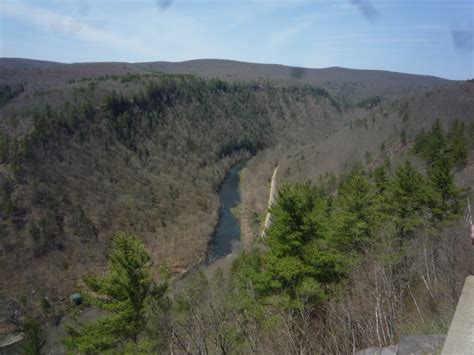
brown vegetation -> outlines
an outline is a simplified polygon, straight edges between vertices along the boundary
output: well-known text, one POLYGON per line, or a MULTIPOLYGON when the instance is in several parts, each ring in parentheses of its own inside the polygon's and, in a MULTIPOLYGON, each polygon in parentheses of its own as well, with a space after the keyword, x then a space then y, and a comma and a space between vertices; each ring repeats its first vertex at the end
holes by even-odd
MULTIPOLYGON (((48 296, 54 305, 75 288, 84 273, 103 273, 111 235, 118 230, 141 235, 154 261, 165 259, 174 272, 181 272, 202 259, 217 218, 217 190, 227 169, 238 160, 251 158, 242 174, 242 229, 245 233, 244 246, 249 248, 259 234, 268 196, 270 178, 276 163, 280 165, 278 181, 330 180, 342 175, 358 162, 370 168, 387 157, 396 162, 408 150, 416 132, 431 125, 437 117, 447 124, 456 119, 472 123, 474 108, 472 84, 457 84, 437 78, 373 71, 355 71, 339 68, 308 70, 295 77, 291 68, 219 61, 135 64, 114 63, 88 64, 27 63, 13 60, 0 68, 0 83, 24 89, 11 95, 0 110, 0 222, 1 314, 9 317, 14 309, 38 309, 41 298, 48 296), (204 80, 188 75, 162 75, 157 70, 174 73, 196 73, 205 77, 219 77, 224 80, 204 80)), ((328 348, 342 352, 367 345, 387 344, 404 332, 407 324, 424 327, 433 314, 448 314, 456 299, 463 273, 472 266, 460 232, 455 229, 445 231, 451 238, 438 241, 419 239, 413 242, 412 250, 423 250, 409 270, 409 277, 422 277, 410 294, 400 295, 390 289, 392 275, 387 275, 376 257, 368 257, 350 277, 353 295, 332 300, 327 306, 328 348), (393 329, 388 324, 390 317, 406 317, 399 328, 393 329), (357 339, 366 338, 367 342, 336 344, 356 336, 353 329, 360 329, 357 339), (436 260, 436 271, 426 260, 436 260), (455 277, 450 274, 452 268, 460 268, 455 277)), ((282 316, 286 325, 271 336, 261 338, 264 348, 271 352, 298 348, 321 350, 313 325, 282 316)), ((228 311, 221 295, 209 288, 209 297, 219 299, 219 307, 213 310, 199 309, 202 315, 217 312, 214 324, 202 324, 206 319, 183 324, 194 332, 220 326, 220 319, 228 311)), ((232 345, 210 333, 202 340, 222 349, 232 345)), ((465 186, 472 186, 472 162, 458 176, 465 186)), ((178 327, 172 346, 182 350, 179 340, 188 329, 178 327)), ((249 346, 255 341, 246 329, 249 346)), ((157 275, 158 264, 151 270, 157 275)))

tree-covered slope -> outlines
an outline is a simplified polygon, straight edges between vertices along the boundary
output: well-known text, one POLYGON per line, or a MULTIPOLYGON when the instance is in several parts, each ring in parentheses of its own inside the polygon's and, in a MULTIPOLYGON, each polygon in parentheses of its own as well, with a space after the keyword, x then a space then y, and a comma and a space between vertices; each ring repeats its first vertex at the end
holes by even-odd
MULTIPOLYGON (((277 161, 281 166, 279 179, 302 181, 332 171, 339 175, 355 161, 367 157, 376 162, 383 141, 386 148, 382 153, 395 152, 403 129, 410 141, 421 127, 428 127, 440 113, 442 122, 455 120, 468 121, 472 112, 472 85, 454 83, 439 79, 384 72, 353 71, 337 68, 301 72, 287 67, 221 63, 210 61, 183 64, 185 69, 169 66, 168 72, 188 73, 199 67, 197 73, 207 78, 186 74, 163 74, 158 67, 124 63, 94 63, 80 64, 34 63, 11 60, 0 71, 1 106, 0 111, 0 266, 3 272, 0 281, 0 312, 6 319, 17 309, 37 309, 43 296, 56 305, 81 283, 83 274, 103 274, 113 234, 118 231, 139 235, 154 263, 165 260, 176 274, 202 259, 218 218, 217 190, 228 168, 241 159, 250 159, 243 174, 241 218, 244 232, 252 234, 243 243, 250 246, 259 229, 258 214, 265 209, 268 196, 267 180, 277 161), (236 68, 235 76, 225 68, 236 68)), ((152 275, 158 274, 158 264, 152 264, 152 275)))
POLYGON ((142 235, 155 260, 167 260, 175 273, 199 261, 206 251, 208 241, 217 220, 217 189, 227 169, 239 159, 247 158, 264 148, 279 144, 297 143, 323 136, 341 125, 344 117, 338 102, 324 89, 307 86, 276 87, 258 84, 231 84, 217 80, 205 80, 190 76, 156 75, 128 76, 91 80, 83 90, 65 98, 54 92, 45 96, 46 103, 3 111, 0 145, 2 206, 1 211, 1 266, 8 278, 2 280, 2 288, 10 298, 24 294, 33 301, 29 289, 56 299, 66 295, 82 274, 99 271, 103 268, 111 234, 115 231, 127 231, 142 235), (105 82, 115 86, 99 86, 105 82))

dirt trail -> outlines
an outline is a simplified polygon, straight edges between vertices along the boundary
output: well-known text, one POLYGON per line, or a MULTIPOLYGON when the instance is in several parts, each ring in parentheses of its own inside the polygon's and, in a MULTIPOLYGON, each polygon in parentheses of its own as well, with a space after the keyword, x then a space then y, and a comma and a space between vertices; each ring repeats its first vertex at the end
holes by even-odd
MULTIPOLYGON (((268 205, 267 209, 269 210, 273 204, 275 199, 276 189, 276 175, 279 167, 278 164, 274 171, 271 181, 271 185, 269 197, 268 205)), ((266 230, 270 227, 271 223, 271 214, 268 210, 267 215, 265 221, 264 227, 260 238, 264 238, 266 234, 266 230)))

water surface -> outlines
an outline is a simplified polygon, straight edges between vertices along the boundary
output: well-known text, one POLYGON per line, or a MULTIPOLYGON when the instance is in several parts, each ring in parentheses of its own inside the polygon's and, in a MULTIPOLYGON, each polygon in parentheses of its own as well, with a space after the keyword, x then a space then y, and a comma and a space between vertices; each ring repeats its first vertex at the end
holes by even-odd
POLYGON ((219 190, 219 197, 220 207, 218 224, 210 242, 208 254, 206 262, 208 264, 231 253, 234 247, 240 240, 240 221, 232 214, 231 209, 235 207, 240 203, 239 174, 244 165, 243 161, 231 168, 225 178, 219 190))

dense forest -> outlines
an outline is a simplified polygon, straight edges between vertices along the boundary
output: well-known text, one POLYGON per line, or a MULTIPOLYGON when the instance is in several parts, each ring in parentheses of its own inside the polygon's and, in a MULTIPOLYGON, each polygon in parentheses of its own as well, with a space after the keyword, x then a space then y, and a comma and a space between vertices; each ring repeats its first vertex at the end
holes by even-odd
MULTIPOLYGON (((144 238, 154 260, 166 259, 173 273, 179 273, 202 260, 217 219, 218 202, 216 193, 229 167, 276 143, 290 143, 323 136, 343 123, 343 115, 335 99, 324 89, 304 85, 280 87, 259 83, 230 83, 220 80, 204 80, 194 76, 156 74, 127 76, 105 76, 68 82, 64 91, 25 96, 16 106, 6 106, 0 126, 0 212, 1 250, 0 267, 12 277, 0 279, 7 299, 25 298, 26 307, 35 307, 36 302, 31 290, 55 300, 67 295, 87 272, 100 272, 105 266, 112 235, 118 231, 139 234, 144 238), (22 102, 31 100, 38 103, 22 106, 22 102)), ((8 308, 24 307, 13 300, 8 308)))
POLYGON ((468 192, 457 186, 454 177, 468 162, 474 126, 463 123, 469 120, 469 85, 421 91, 412 97, 390 98, 377 91, 353 97, 346 91, 299 82, 243 82, 150 72, 68 79, 58 88, 14 81, 1 87, 0 124, 0 250, 0 316, 26 335, 25 352, 38 354, 52 344, 61 344, 72 353, 281 353, 345 353, 368 346, 394 344, 402 334, 445 333, 465 274, 474 269, 458 229, 468 192), (242 251, 233 255, 222 270, 197 267, 203 259, 218 218, 217 192, 229 168, 243 159, 247 162, 241 185, 242 251), (282 165, 277 203, 272 207, 273 222, 264 240, 257 240, 268 195, 267 180, 277 162, 282 165), (67 297, 78 290, 84 296, 82 306, 72 306, 67 297), (314 163, 323 157, 342 166, 331 171, 332 164, 314 163), (441 103, 435 113, 426 109, 432 101, 441 103), (355 150, 363 152, 364 162, 352 154, 355 150), (428 129, 439 112, 442 119, 428 129), (459 98, 459 105, 452 105, 453 97, 459 98))
MULTIPOLYGON (((412 154, 423 158, 423 164, 418 167, 408 160, 393 167, 388 160, 369 171, 359 167, 346 174, 339 184, 287 183, 280 187, 276 201, 271 209, 273 221, 265 238, 248 251, 243 251, 235 258, 230 269, 213 271, 196 270, 177 287, 170 289, 169 270, 162 262, 160 283, 155 283, 150 272, 150 256, 137 237, 121 233, 116 235, 109 259, 109 272, 103 278, 87 277, 86 303, 104 310, 103 316, 94 321, 70 323, 64 343, 71 352, 92 353, 176 353, 348 353, 374 344, 380 346, 392 344, 403 334, 438 334, 446 331, 464 274, 472 272, 474 266, 459 237, 445 232, 462 218, 466 191, 457 187, 453 172, 466 164, 468 132, 463 123, 455 121, 447 133, 438 120, 429 132, 422 131, 416 136, 412 154)), ((42 333, 30 331, 28 347, 38 347, 42 333)))

